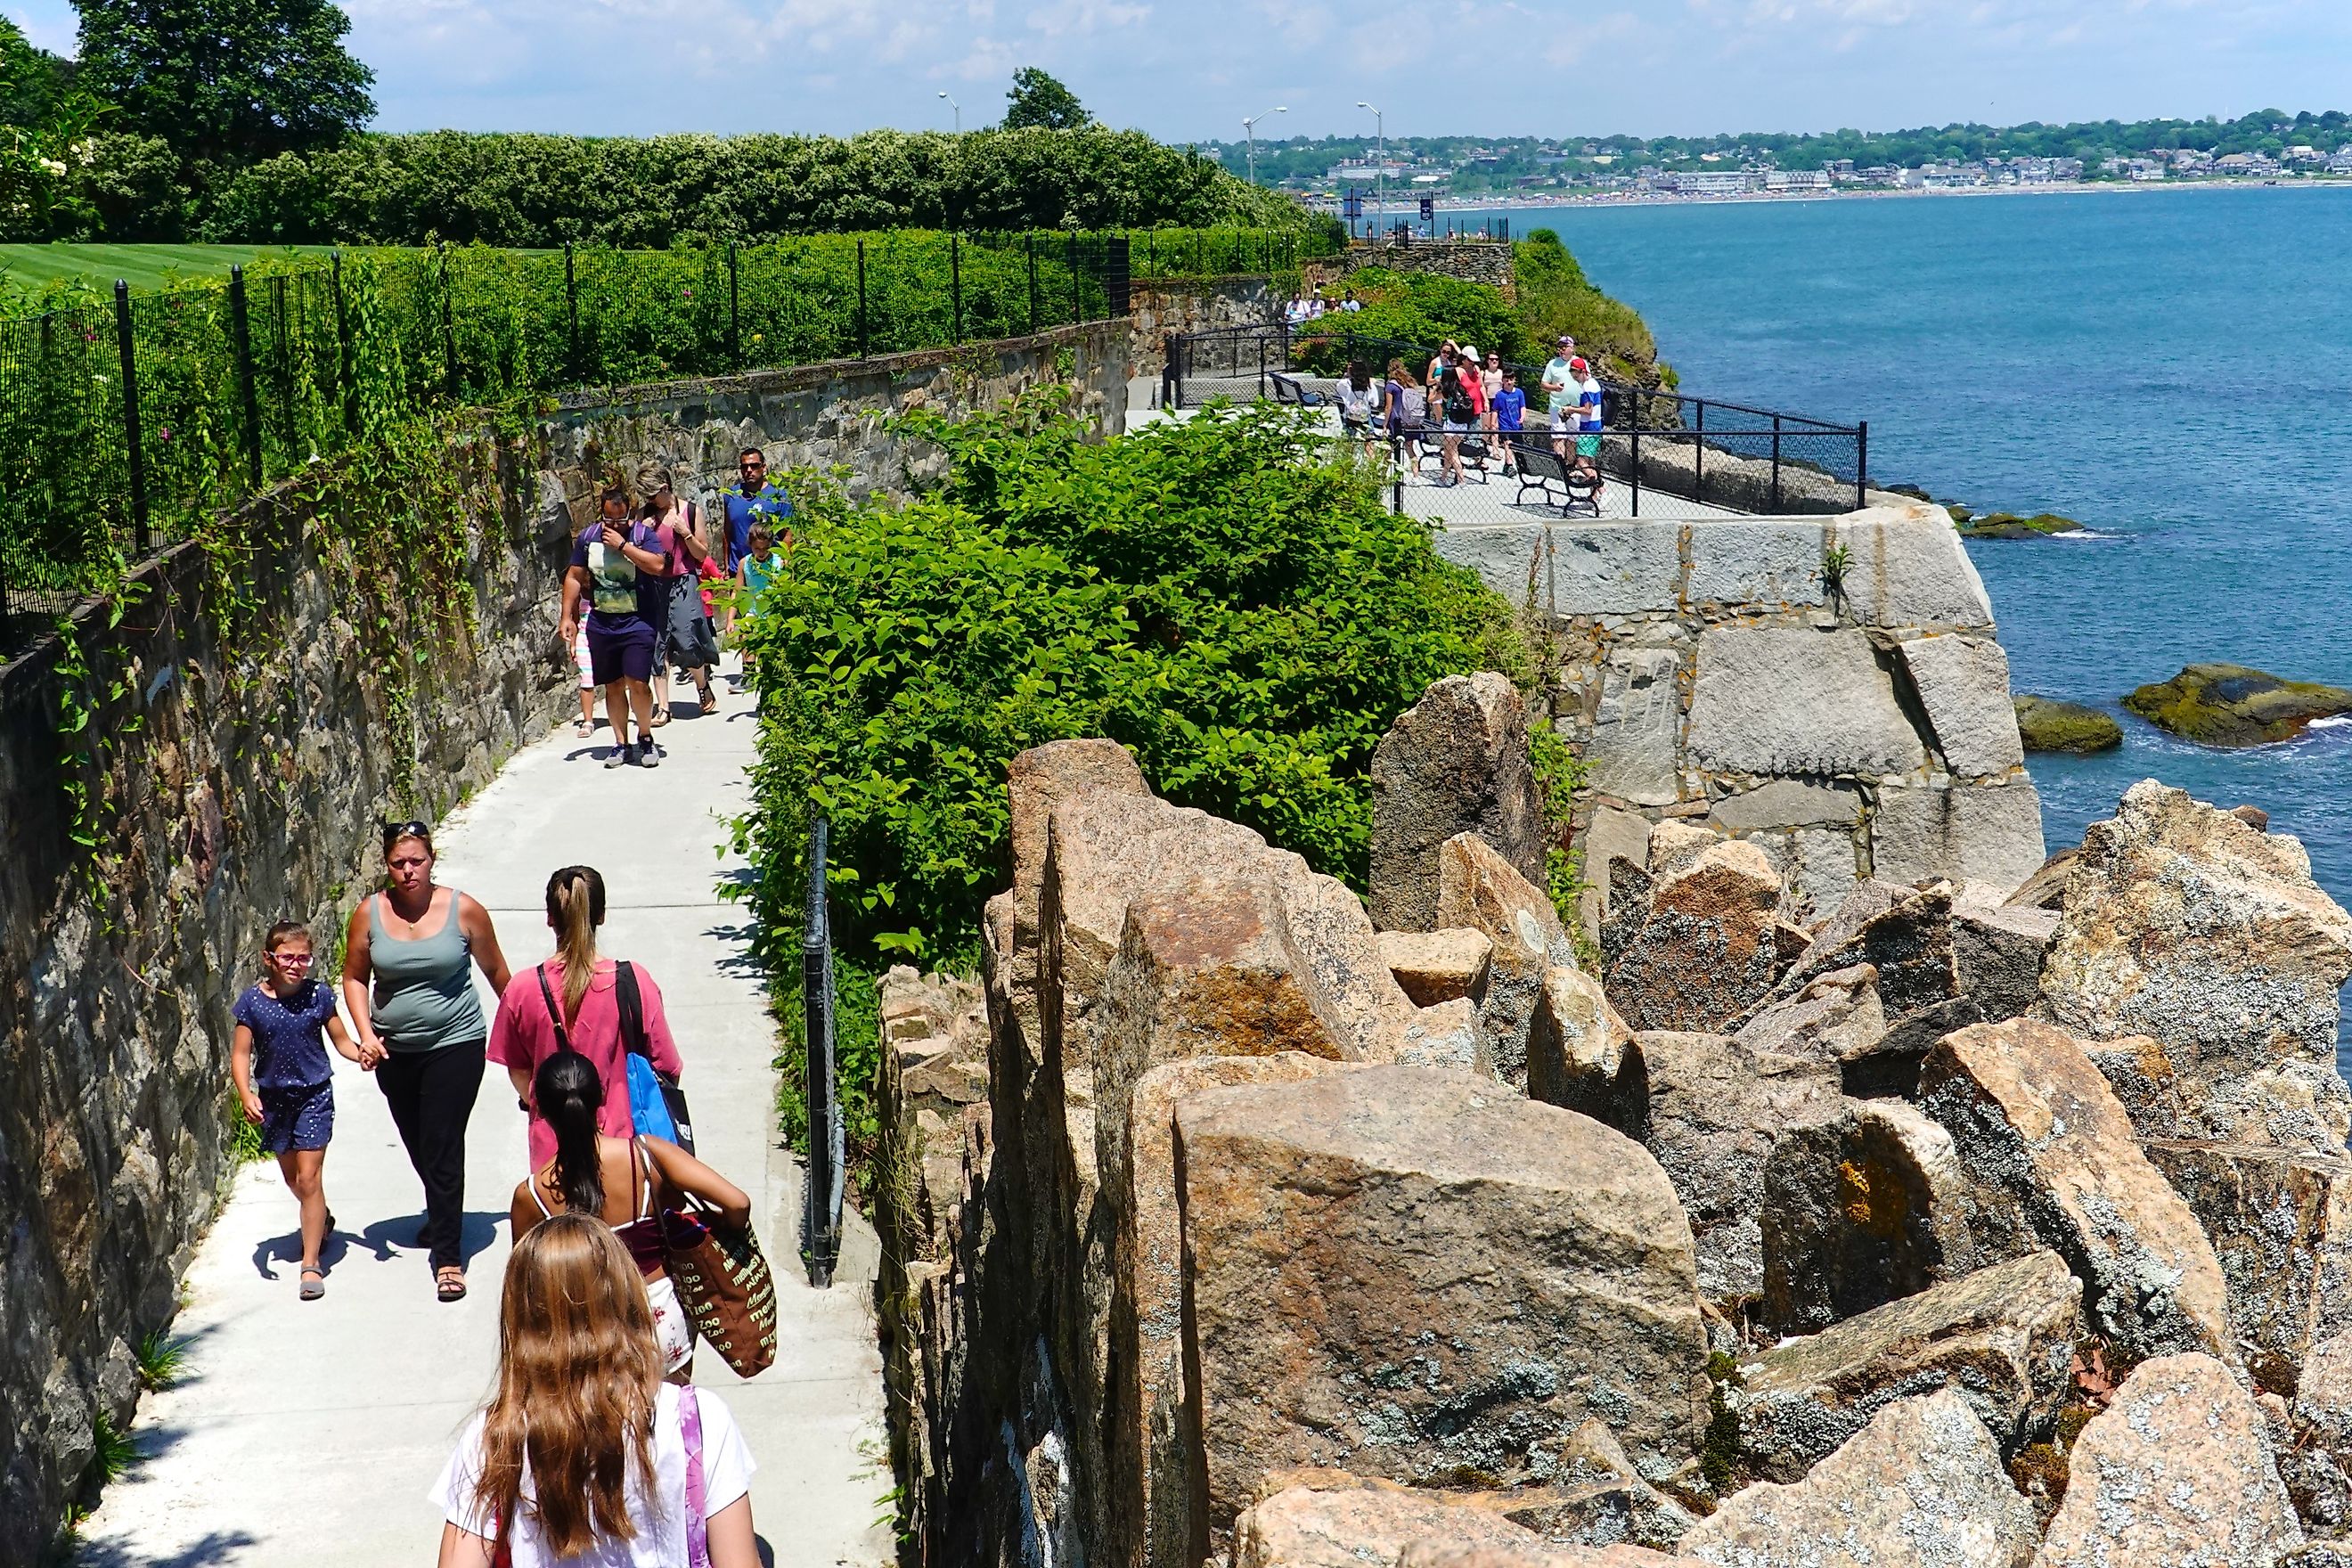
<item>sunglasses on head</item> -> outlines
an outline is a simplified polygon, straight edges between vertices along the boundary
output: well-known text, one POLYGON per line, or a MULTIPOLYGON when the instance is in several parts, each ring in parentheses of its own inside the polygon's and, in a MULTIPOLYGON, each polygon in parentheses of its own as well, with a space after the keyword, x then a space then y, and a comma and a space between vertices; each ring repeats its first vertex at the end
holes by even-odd
POLYGON ((405 837, 427 838, 430 835, 430 826, 418 818, 396 822, 385 821, 381 823, 383 836, 389 841, 405 837))

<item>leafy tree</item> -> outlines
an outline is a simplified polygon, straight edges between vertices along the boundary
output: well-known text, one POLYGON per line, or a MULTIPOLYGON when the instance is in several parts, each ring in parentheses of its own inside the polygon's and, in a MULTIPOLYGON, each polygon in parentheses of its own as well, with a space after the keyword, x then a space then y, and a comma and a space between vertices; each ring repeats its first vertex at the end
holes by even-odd
POLYGON ((1066 131, 1089 125, 1090 118, 1071 89, 1041 68, 1033 66, 1017 68, 1008 96, 1008 108, 1001 127, 1008 131, 1031 127, 1066 131))
POLYGON ((0 125, 23 128, 44 128, 54 121, 72 87, 73 65, 32 45, 14 21, 0 16, 0 125))
POLYGON ((330 0, 80 0, 80 81, 119 110, 114 129, 160 138, 185 160, 239 165, 283 153, 331 145, 373 116, 373 73, 341 47, 350 21, 330 0))

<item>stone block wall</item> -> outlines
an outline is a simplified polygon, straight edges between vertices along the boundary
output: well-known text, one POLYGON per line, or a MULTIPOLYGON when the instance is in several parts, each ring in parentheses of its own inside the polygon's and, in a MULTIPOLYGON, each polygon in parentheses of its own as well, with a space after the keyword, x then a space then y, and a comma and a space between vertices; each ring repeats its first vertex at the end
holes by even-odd
POLYGON ((378 821, 399 805, 432 819, 475 790, 568 708, 576 678, 553 633, 570 532, 587 521, 603 476, 652 458, 677 467, 687 494, 731 479, 738 447, 762 445, 774 467, 845 465, 849 492, 904 497, 938 474, 940 458, 883 429, 887 414, 920 405, 962 409, 1057 379, 1074 384, 1077 408, 1116 431, 1125 412, 1127 326, 1122 322, 1069 328, 1006 342, 572 396, 527 440, 473 437, 452 448, 463 500, 446 523, 466 538, 465 634, 421 668, 412 700, 391 702, 356 631, 349 571, 332 566, 333 516, 283 488, 251 503, 236 521, 257 547, 237 606, 221 602, 203 547, 184 544, 144 567, 119 626, 96 604, 76 616, 76 639, 115 695, 95 713, 89 732, 109 737, 95 764, 77 761, 59 703, 61 645, 52 639, 0 668, 0 1563, 36 1561, 89 1464, 98 1415, 125 1428, 137 1395, 131 1346, 172 1319, 178 1283, 224 1185, 229 1011, 268 926, 289 916, 310 921, 322 944, 376 870, 378 821), (99 792, 101 869, 71 843, 69 778, 99 792), (413 801, 392 799, 401 775, 414 775, 413 801), (226 644, 215 628, 232 615, 239 628, 226 644))
POLYGON ((1131 293, 1129 354, 1135 376, 1158 376, 1165 368, 1168 335, 1279 322, 1285 303, 1270 278, 1237 277, 1193 282, 1172 280, 1136 285, 1131 293))
POLYGON ((1493 286, 1515 296, 1514 247, 1504 241, 1447 239, 1399 244, 1392 242, 1360 242, 1352 244, 1341 257, 1305 265, 1307 287, 1344 287, 1349 275, 1361 268, 1376 267, 1396 271, 1447 277, 1493 286))
MULTIPOLYGON (((1906 504, 1831 517, 1533 522, 1445 530, 1436 537, 1440 553, 1475 571, 1540 625, 1556 668, 1548 695, 1556 719, 1591 771, 1580 830, 1623 839, 1605 814, 1697 820, 1761 847, 1824 913, 1863 876, 1906 883, 1937 876, 2016 887, 2044 858, 2038 797, 2025 768, 1990 603, 1959 540, 1939 510, 1906 504), (1841 549, 1846 564, 1834 592, 1826 563, 1841 549)), ((1587 866, 1587 880, 1607 885, 1599 866, 1587 866)))

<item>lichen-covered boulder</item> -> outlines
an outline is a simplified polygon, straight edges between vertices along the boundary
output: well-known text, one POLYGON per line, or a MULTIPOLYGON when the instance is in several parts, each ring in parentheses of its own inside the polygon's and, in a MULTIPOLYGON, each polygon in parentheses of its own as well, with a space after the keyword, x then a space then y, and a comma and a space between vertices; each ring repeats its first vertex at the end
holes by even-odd
POLYGON ((1948 1386, 1961 1394, 2005 1453, 2013 1452, 2053 1418, 2067 1391, 2082 1289, 2057 1254, 2044 1250, 1939 1284, 1866 1311, 1808 1337, 1787 1341, 1743 1365, 1736 1406, 1742 1448, 1756 1474, 1768 1480, 1794 1481, 1853 1436, 1878 1410, 1895 1401, 1948 1386))
POLYGON ((1398 1561, 1398 1568, 1706 1568, 1699 1559, 1666 1553, 1635 1545, 1583 1546, 1552 1543, 1498 1545, 1445 1544, 1433 1538, 1409 1545, 1398 1561))
POLYGON ((1760 848, 1741 841, 1713 841, 1684 868, 1660 874, 1652 889, 1646 918, 1604 977, 1612 1000, 1633 1029, 1714 1030, 1740 1016, 1772 989, 1781 959, 1775 943, 1777 915, 1784 892, 1782 880, 1760 848))
POLYGON ((1375 749, 1370 767, 1373 820, 1369 885, 1370 915, 1381 931, 1429 931, 1437 926, 1438 846, 1462 833, 1475 833, 1522 875, 1538 885, 1546 879, 1546 855, 1540 792, 1531 771, 1525 706, 1508 677, 1489 671, 1442 679, 1430 686, 1417 704, 1402 714, 1375 749))
POLYGON ((1885 1038, 1889 1026, 1877 988, 1877 970, 1868 963, 1857 963, 1815 975, 1791 994, 1777 995, 1749 1013, 1734 1036, 1749 1049, 1839 1063, 1869 1051, 1885 1038))
POLYGON ((2151 780, 2126 792, 2114 817, 2087 828, 2079 863, 2067 880, 2061 921, 2042 976, 2044 1003, 2051 1018, 2089 1041, 2145 1034, 2162 1043, 2192 1121, 2184 1135, 2340 1151, 2352 1126, 2352 1101, 2334 1061, 2341 987, 2352 972, 2352 917, 2314 882, 2303 847, 2151 780))
POLYGON ((1555 966, 1546 973, 1542 994, 1530 1029, 1528 1093, 1532 1098, 1585 1114, 1623 1130, 1639 1128, 1646 1110, 1646 1084, 1632 1031, 1611 1005, 1599 981, 1573 967, 1555 966))
POLYGON ((2153 1140, 2144 1145, 2148 1156, 2194 1212, 2211 1242, 2227 1284, 2229 1310, 2241 1351, 2258 1386, 2291 1394, 2312 1347, 2352 1328, 2352 1156, 2191 1140, 2153 1140))
POLYGON ((1544 975, 1550 967, 1576 965, 1573 949, 1548 892, 1523 875, 1480 836, 1465 833, 1444 842, 1438 850, 1439 885, 1434 926, 1442 930, 1469 929, 1484 933, 1492 943, 1490 968, 1478 1014, 1496 1071, 1514 1087, 1526 1087, 1528 1030, 1538 1002, 1544 975))
POLYGON ((1915 1107, 1898 1100, 1847 1100, 1836 1114, 1813 1125, 1790 1128, 1775 1140, 1766 1166, 1760 1219, 1764 1291, 1758 1315, 1782 1332, 1809 1333, 1966 1272, 1979 1261, 1970 1225, 1975 1198, 1947 1130, 1915 1107))
POLYGON ((1299 1480, 1255 1502, 1237 1517, 1233 1529, 1232 1568, 1366 1568, 1370 1564, 1391 1564, 1411 1546, 1423 1541, 1491 1549, 1540 1548, 1541 1539, 1479 1504, 1476 1496, 1364 1482, 1352 1478, 1318 1476, 1308 1471, 1299 1480))
POLYGON ((1751 1052, 1726 1036, 1651 1030, 1634 1035, 1645 1095, 1636 1131, 1669 1178, 1688 1216, 1697 1247, 1699 1288, 1708 1300, 1724 1301, 1755 1294, 1764 1287, 1761 1229, 1766 1166, 1776 1138, 1838 1115, 1843 1105, 1835 1068, 1817 1061, 1751 1052))
POLYGON ((1286 1466, 1324 1465, 1402 1480, 1433 1481, 1468 1468, 1507 1482, 1537 1477, 1550 1447, 1591 1418, 1609 1423, 1640 1462, 1673 1468, 1695 1451, 1709 1398, 1691 1232, 1664 1174, 1641 1146, 1591 1120, 1528 1100, 1465 1074, 1374 1066, 1286 1084, 1211 1090, 1186 1097, 1176 1108, 1189 1284, 1188 1354, 1200 1372, 1200 1428, 1212 1524, 1233 1518, 1261 1475, 1286 1466))
POLYGON ((1849 1441, 1794 1484, 1757 1483, 1734 1495, 1685 1534, 1679 1551, 1721 1568, 1873 1568, 1916 1564, 1944 1568, 2024 1568, 2036 1546, 2035 1517, 2003 1469, 2000 1449, 1963 1397, 1948 1389, 1885 1405, 1849 1441))
POLYGON ((2052 752, 2086 754, 2119 748, 2124 741, 2121 726, 2109 713, 2075 702, 2029 694, 2014 698, 2014 711, 2025 752, 2052 752))
POLYGON ((1969 1183, 1969 1230, 1986 1256, 2017 1255, 2041 1245, 2058 1250, 2085 1286, 2084 1311, 2094 1325, 2134 1356, 2159 1355, 2187 1349, 2234 1359, 2225 1286, 2218 1261, 2195 1215, 2142 1152, 2126 1113, 2077 1041, 2051 1025, 2023 1019, 1973 1026, 1948 1035, 1925 1058, 1920 1079, 1920 1107, 1946 1127, 1969 1183))
POLYGON ((2225 1366, 2207 1355, 2189 1353, 2156 1358, 2137 1365, 2116 1391, 2109 1407, 2084 1426, 2070 1455, 2068 1488, 2049 1530, 2035 1568, 2270 1568, 2279 1554, 2302 1543, 2303 1535, 2265 1439, 2262 1413, 2225 1366))
POLYGON ((1575 1431, 1561 1448, 1549 1481, 1544 1485, 1517 1488, 1495 1497, 1494 1506, 1515 1522, 1539 1534, 1548 1544, 1595 1548, 1626 1543, 1670 1552, 1695 1521, 1695 1514, 1648 1483, 1603 1422, 1592 1421, 1575 1431))
POLYGON ((2242 665, 2217 662, 2189 665, 2169 680, 2141 686, 2122 699, 2126 708, 2168 731, 2200 744, 2227 747, 2262 745, 2294 738, 2318 719, 2352 712, 2352 690, 2314 682, 2289 680, 2242 665))

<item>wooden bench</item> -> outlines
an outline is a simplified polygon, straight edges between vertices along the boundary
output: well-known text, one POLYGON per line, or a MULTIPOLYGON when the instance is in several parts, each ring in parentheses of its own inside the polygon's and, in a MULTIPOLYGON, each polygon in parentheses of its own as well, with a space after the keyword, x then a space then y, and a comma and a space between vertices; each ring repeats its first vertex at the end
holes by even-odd
POLYGON ((1530 491, 1535 492, 1542 505, 1559 507, 1561 516, 1600 516, 1599 484, 1553 450, 1549 438, 1530 432, 1517 436, 1511 443, 1511 452, 1519 479, 1519 489, 1513 505, 1524 504, 1530 491))

